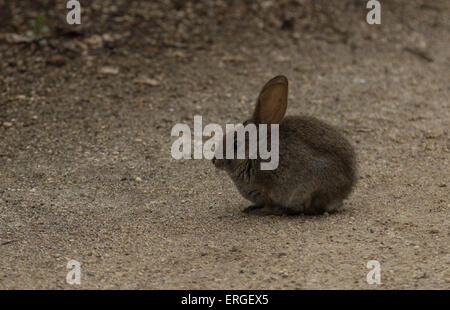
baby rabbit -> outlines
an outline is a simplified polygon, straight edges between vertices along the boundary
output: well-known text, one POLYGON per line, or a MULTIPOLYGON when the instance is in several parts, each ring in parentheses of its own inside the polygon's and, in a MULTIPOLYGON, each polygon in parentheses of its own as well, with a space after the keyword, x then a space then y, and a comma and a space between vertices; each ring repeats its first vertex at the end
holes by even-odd
MULTIPOLYGON (((244 212, 263 215, 292 215, 302 213, 312 215, 335 211, 343 205, 343 201, 350 193, 356 181, 356 156, 351 144, 333 127, 315 118, 306 116, 292 116, 284 117, 286 112, 288 95, 288 79, 283 76, 277 76, 266 83, 259 95, 253 116, 243 124, 255 124, 258 129, 261 124, 279 124, 279 166, 273 170, 261 170, 260 166, 263 161, 258 155, 256 159, 250 159, 247 151, 244 159, 219 159, 217 155, 212 159, 213 164, 219 169, 225 170, 232 179, 242 195, 254 204, 244 210, 244 212)), ((236 148, 236 138, 234 133, 224 135, 223 142, 226 146, 226 139, 233 139, 236 148)))

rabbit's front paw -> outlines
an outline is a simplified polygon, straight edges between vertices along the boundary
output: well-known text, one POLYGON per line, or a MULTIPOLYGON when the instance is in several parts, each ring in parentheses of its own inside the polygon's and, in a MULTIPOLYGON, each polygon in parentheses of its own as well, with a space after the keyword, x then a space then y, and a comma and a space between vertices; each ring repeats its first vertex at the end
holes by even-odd
POLYGON ((264 207, 263 205, 252 205, 248 207, 243 210, 242 212, 247 213, 253 213, 255 210, 260 209, 264 207))
POLYGON ((248 214, 265 216, 270 215, 275 215, 279 216, 287 213, 281 208, 269 206, 251 206, 243 210, 244 213, 248 213, 248 214))

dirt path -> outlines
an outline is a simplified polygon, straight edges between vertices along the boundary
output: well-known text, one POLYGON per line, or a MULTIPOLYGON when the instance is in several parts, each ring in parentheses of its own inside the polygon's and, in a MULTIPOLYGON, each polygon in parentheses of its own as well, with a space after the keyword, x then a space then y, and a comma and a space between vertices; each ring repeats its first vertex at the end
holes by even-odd
POLYGON ((397 288, 450 289, 449 158, 450 93, 449 89, 450 37, 448 1, 397 1, 384 7, 381 26, 366 25, 364 1, 357 1, 345 8, 338 4, 328 20, 323 0, 313 9, 286 1, 247 5, 245 1, 185 4, 175 0, 173 5, 135 1, 84 1, 83 27, 76 31, 64 24, 65 8, 48 1, 20 1, 20 5, 0 0, 2 15, 0 45, 0 288, 75 288, 66 284, 67 262, 73 258, 83 264, 81 288, 310 289, 397 288), (280 73, 290 78, 289 115, 307 113, 340 127, 354 144, 358 154, 360 181, 341 213, 326 216, 272 217, 247 216, 240 211, 248 205, 227 177, 206 160, 175 161, 170 155, 172 126, 178 122, 193 126, 193 115, 202 115, 204 123, 233 123, 245 119, 253 109, 257 92, 265 81, 280 73), (5 34, 26 32, 28 19, 44 13, 52 34, 42 46, 9 43, 5 34), (381 265, 381 286, 366 284, 367 261, 378 260, 381 265))

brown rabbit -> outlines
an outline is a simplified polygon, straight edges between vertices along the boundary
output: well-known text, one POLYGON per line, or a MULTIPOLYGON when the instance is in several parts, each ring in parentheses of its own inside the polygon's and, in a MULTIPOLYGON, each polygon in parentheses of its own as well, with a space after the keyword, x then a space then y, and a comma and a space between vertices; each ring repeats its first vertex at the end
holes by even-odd
MULTIPOLYGON (((243 211, 249 213, 267 215, 298 214, 318 214, 335 211, 343 205, 343 201, 350 193, 356 181, 356 160, 354 151, 350 143, 333 127, 313 117, 301 116, 289 116, 284 118, 287 106, 288 90, 288 79, 283 76, 277 76, 269 81, 260 92, 255 110, 252 117, 243 124, 255 124, 257 128, 262 124, 279 124, 279 166, 274 170, 261 170, 260 165, 262 161, 259 157, 251 160, 247 151, 244 159, 219 159, 215 157, 211 159, 216 167, 226 171, 232 179, 243 196, 254 204, 243 211)), ((226 146, 226 139, 233 139, 236 148, 236 138, 234 133, 223 136, 223 142, 226 146)))

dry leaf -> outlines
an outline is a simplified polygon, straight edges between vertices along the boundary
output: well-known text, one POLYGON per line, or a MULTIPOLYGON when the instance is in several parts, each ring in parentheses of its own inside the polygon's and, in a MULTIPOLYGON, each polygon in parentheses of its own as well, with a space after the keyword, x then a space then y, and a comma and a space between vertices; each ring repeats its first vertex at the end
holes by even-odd
POLYGON ((143 76, 140 77, 134 80, 135 83, 141 84, 145 84, 151 86, 159 86, 160 84, 160 82, 158 80, 143 76))
POLYGON ((99 72, 103 74, 109 74, 114 75, 119 73, 119 69, 118 67, 104 66, 99 69, 99 72))

